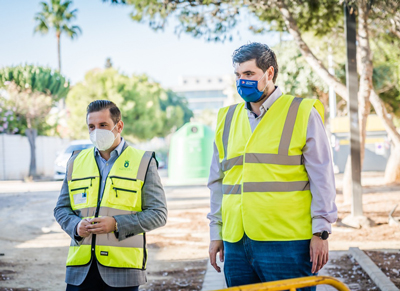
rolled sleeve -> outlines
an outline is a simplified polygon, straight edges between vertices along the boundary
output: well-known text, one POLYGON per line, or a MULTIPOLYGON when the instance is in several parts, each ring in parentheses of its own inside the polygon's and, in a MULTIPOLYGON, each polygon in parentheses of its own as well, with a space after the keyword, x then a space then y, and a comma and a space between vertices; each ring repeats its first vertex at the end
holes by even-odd
POLYGON ((207 217, 210 221, 210 240, 222 240, 222 218, 221 211, 223 194, 222 191, 222 182, 224 175, 219 160, 219 155, 217 147, 214 142, 214 150, 211 163, 209 179, 207 187, 210 189, 210 211, 207 215, 207 217))
POLYGON ((331 224, 337 220, 337 208, 335 203, 336 193, 334 173, 333 166, 331 149, 321 117, 315 108, 313 108, 310 115, 308 124, 306 145, 303 149, 304 161, 310 183, 310 188, 312 196, 311 208, 312 224, 312 229, 313 233, 320 232, 325 230, 331 233, 331 224))

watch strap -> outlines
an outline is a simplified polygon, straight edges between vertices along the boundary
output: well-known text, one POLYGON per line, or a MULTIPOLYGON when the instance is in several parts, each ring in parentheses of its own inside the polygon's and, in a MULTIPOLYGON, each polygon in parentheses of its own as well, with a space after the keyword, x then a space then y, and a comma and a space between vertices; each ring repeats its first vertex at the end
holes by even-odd
POLYGON ((323 240, 324 240, 328 239, 329 235, 329 232, 327 231, 321 231, 323 232, 319 232, 313 233, 313 235, 318 237, 322 239, 323 240))

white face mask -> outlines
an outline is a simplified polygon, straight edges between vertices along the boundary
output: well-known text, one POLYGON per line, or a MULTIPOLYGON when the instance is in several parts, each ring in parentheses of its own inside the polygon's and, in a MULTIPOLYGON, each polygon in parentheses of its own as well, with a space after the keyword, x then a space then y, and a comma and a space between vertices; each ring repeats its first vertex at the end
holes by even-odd
POLYGON ((96 147, 101 151, 105 151, 107 150, 111 147, 118 135, 114 137, 114 133, 111 131, 115 128, 116 124, 113 128, 112 130, 101 129, 97 129, 93 130, 90 134, 90 139, 94 145, 96 147))

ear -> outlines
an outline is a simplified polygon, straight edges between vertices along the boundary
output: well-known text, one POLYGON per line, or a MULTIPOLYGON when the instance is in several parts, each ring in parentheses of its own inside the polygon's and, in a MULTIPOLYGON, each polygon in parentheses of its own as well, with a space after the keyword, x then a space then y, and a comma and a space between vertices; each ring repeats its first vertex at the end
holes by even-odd
POLYGON ((117 129, 119 133, 121 133, 124 127, 124 124, 122 120, 120 120, 117 124, 117 129))
POLYGON ((274 75, 274 68, 275 67, 271 66, 267 69, 268 73, 267 71, 268 78, 268 81, 271 81, 273 79, 274 75))

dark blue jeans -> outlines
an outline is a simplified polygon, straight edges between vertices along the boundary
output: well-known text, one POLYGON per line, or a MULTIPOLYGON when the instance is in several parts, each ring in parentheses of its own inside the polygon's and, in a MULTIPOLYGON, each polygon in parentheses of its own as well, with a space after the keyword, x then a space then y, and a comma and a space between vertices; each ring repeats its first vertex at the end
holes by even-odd
MULTIPOLYGON (((312 265, 310 259, 309 250, 310 240, 288 241, 256 241, 249 239, 245 233, 243 237, 239 242, 235 243, 224 242, 224 249, 225 255, 224 266, 224 270, 226 281, 228 287, 280 280, 309 276, 314 275, 311 273, 312 265)), ((315 291, 317 287, 308 287, 310 288, 297 289, 304 291, 315 291)))

